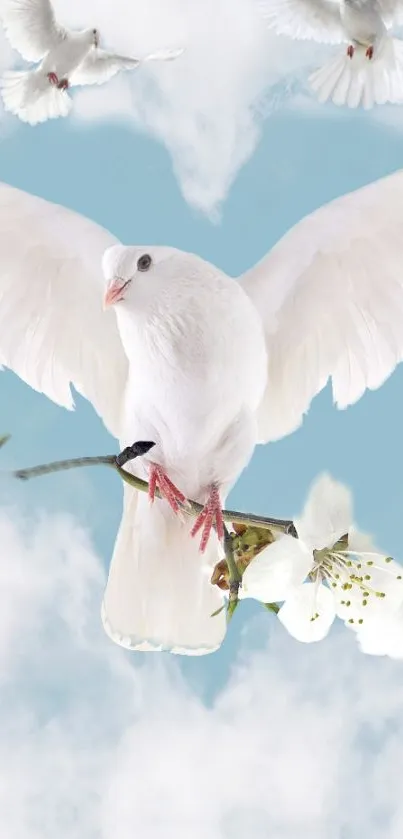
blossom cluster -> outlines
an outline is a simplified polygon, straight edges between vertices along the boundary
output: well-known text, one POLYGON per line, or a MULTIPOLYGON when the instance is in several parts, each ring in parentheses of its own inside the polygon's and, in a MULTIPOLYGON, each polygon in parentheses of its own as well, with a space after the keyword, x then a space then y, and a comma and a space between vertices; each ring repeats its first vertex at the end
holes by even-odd
POLYGON ((354 525, 351 493, 346 487, 327 475, 322 475, 312 487, 302 515, 294 522, 298 536, 282 535, 255 557, 243 573, 240 597, 251 597, 266 603, 281 603, 278 613, 278 618, 291 635, 299 641, 308 643, 322 640, 327 634, 335 619, 343 621, 346 627, 355 633, 360 647, 365 653, 403 659, 403 566, 377 548, 369 536, 359 531, 354 525))

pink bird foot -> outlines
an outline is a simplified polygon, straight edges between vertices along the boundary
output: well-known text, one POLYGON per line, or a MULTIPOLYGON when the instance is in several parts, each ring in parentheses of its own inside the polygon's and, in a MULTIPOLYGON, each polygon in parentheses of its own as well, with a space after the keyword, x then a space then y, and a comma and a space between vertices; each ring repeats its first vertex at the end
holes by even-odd
POLYGON ((211 531, 214 526, 216 530, 218 538, 221 542, 224 538, 224 524, 220 496, 217 487, 213 486, 210 491, 208 499, 203 509, 197 517, 191 531, 191 536, 195 536, 202 527, 203 527, 200 545, 200 550, 203 554, 205 550, 210 537, 211 531))
POLYGON ((347 49, 347 56, 351 59, 352 59, 354 55, 355 49, 353 45, 349 45, 347 49))
POLYGON ((151 462, 149 473, 149 488, 148 492, 151 503, 154 503, 157 487, 162 497, 168 502, 173 512, 178 513, 182 504, 186 504, 187 499, 183 494, 173 483, 168 477, 162 467, 151 462))
POLYGON ((367 60, 372 60, 374 52, 374 48, 372 45, 368 47, 366 51, 366 57, 369 59, 367 60))
POLYGON ((64 78, 57 84, 57 88, 61 90, 65 90, 69 88, 69 83, 68 79, 64 78))
POLYGON ((53 72, 49 72, 47 75, 47 77, 49 81, 49 83, 56 86, 59 84, 59 80, 57 74, 53 72))

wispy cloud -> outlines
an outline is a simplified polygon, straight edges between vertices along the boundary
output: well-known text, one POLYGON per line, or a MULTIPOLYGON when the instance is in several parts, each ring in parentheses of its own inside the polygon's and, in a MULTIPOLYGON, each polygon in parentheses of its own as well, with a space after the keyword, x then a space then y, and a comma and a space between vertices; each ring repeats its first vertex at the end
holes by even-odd
POLYGON ((86 535, 69 516, 48 516, 22 521, 15 507, 0 512, 0 571, 2 598, 0 617, 0 701, 2 716, 0 735, 0 804, 3 834, 11 839, 93 839, 132 839, 134 834, 146 839, 188 839, 243 839, 247 835, 285 839, 326 839, 400 837, 403 821, 401 774, 403 759, 403 688, 401 664, 367 658, 357 652, 352 635, 334 635, 324 643, 310 647, 295 643, 265 614, 248 631, 249 639, 273 629, 260 652, 248 652, 246 646, 239 654, 230 680, 209 708, 188 687, 175 660, 164 656, 130 656, 104 638, 99 619, 99 601, 105 577, 86 535))
POLYGON ((103 28, 112 41, 131 54, 145 53, 158 47, 184 45, 187 52, 175 63, 150 65, 132 76, 118 79, 106 90, 83 90, 77 99, 76 115, 80 119, 105 119, 105 115, 133 120, 150 131, 166 145, 172 157, 174 168, 186 200, 208 214, 219 208, 238 170, 251 155, 258 141, 261 116, 254 107, 261 100, 268 85, 276 83, 289 69, 290 54, 286 56, 287 43, 279 43, 265 32, 253 3, 248 0, 207 0, 202 4, 191 4, 184 0, 153 0, 151 4, 132 3, 126 35, 121 32, 122 20, 127 26, 127 4, 121 0, 116 5, 116 19, 112 25, 106 15, 103 28))

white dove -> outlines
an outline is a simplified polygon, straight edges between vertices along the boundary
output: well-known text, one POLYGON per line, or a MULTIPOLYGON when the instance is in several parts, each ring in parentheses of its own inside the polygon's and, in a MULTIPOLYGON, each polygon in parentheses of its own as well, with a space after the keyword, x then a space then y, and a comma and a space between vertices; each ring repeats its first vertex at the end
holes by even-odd
POLYGON ((151 497, 157 484, 165 497, 151 504, 145 495, 125 486, 123 515, 113 555, 102 609, 103 623, 111 639, 127 648, 192 654, 209 653, 219 646, 225 634, 225 616, 210 616, 222 603, 220 591, 211 585, 205 571, 219 560, 220 510, 229 488, 249 460, 255 444, 278 439, 298 428, 312 400, 331 377, 335 402, 340 409, 357 401, 367 388, 379 388, 403 357, 403 171, 336 200, 299 222, 258 264, 236 281, 199 257, 170 248, 119 245, 111 234, 72 212, 5 185, 0 186, 0 362, 61 406, 73 408, 70 383, 89 400, 122 447, 142 439, 156 444, 145 457, 130 464, 134 472, 149 479, 151 497), (201 557, 196 539, 191 539, 192 520, 174 514, 182 493, 207 505, 199 521, 205 554, 201 557))
POLYGON ((95 28, 74 32, 60 26, 56 21, 50 0, 0 0, 0 18, 12 46, 29 62, 41 62, 37 68, 23 72, 6 72, 0 82, 0 87, 5 109, 32 125, 54 118, 67 116, 72 108, 72 101, 66 90, 73 86, 105 83, 120 71, 134 69, 144 62, 152 60, 173 60, 183 53, 183 49, 156 52, 141 59, 126 57, 107 52, 99 48, 99 32, 95 28))
POLYGON ((257 0, 267 24, 279 34, 302 40, 312 40, 322 44, 348 44, 346 52, 332 59, 309 77, 309 84, 321 103, 331 100, 336 105, 356 108, 361 105, 366 109, 372 108, 375 104, 398 103, 403 101, 403 41, 390 36, 388 29, 403 23, 403 3, 399 0, 257 0))

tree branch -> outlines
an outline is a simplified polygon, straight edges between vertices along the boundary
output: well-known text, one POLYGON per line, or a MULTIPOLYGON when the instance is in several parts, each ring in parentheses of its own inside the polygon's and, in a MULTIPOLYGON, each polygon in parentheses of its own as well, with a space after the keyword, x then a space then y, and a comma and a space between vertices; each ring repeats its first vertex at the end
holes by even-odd
MULTIPOLYGON (((140 491, 148 493, 148 482, 131 474, 117 464, 115 455, 104 455, 106 456, 85 457, 63 460, 17 470, 12 473, 18 480, 27 480, 45 475, 80 467, 103 465, 114 469, 127 484, 140 491)), ((296 537, 297 535, 293 521, 260 516, 250 513, 244 513, 227 509, 222 511, 224 520, 228 522, 254 526, 291 535, 296 537)), ((188 500, 188 506, 183 505, 183 511, 196 517, 202 510, 204 506, 192 500, 188 500)))
MULTIPOLYGON (((224 543, 225 559, 216 564, 211 579, 211 583, 228 592, 227 620, 231 620, 239 601, 239 589, 241 585, 243 572, 252 559, 265 547, 273 542, 278 534, 288 534, 297 538, 297 532, 292 520, 285 520, 259 516, 255 514, 229 510, 223 510, 224 521, 232 524, 235 532, 231 533, 225 526, 224 543)), ((52 462, 33 467, 16 470, 12 473, 18 480, 29 480, 36 477, 76 468, 101 465, 114 469, 124 481, 138 491, 148 492, 148 483, 125 470, 122 466, 129 461, 144 454, 152 447, 154 443, 138 442, 127 448, 118 455, 109 455, 93 457, 84 457, 52 462)), ((184 513, 196 517, 202 510, 204 505, 189 499, 186 504, 180 505, 184 513)), ((279 608, 274 604, 266 604, 267 608, 276 613, 279 608)), ((0 448, 8 440, 9 436, 0 437, 0 448)), ((220 610, 213 614, 219 614, 220 610)))

